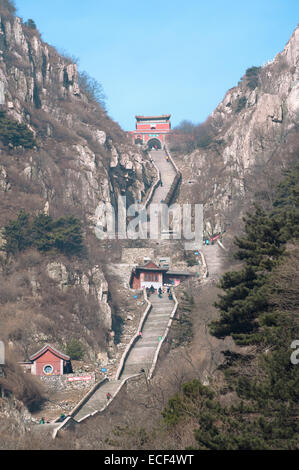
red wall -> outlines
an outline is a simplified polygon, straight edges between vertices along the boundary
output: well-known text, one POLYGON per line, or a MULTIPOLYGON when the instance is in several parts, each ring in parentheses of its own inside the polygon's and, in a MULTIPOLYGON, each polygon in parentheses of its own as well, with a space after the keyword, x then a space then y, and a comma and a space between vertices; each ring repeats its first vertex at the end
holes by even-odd
POLYGON ((36 375, 46 375, 43 371, 44 366, 47 365, 52 365, 54 369, 52 373, 52 375, 61 375, 61 363, 62 359, 60 359, 56 356, 50 351, 47 351, 35 361, 36 365, 36 375))
POLYGON ((140 281, 151 282, 162 282, 163 280, 163 276, 161 272, 149 271, 145 271, 147 272, 141 272, 140 275, 140 281))
POLYGON ((163 135, 165 135, 165 142, 169 142, 168 141, 169 134, 163 132, 162 134, 158 132, 158 137, 149 137, 149 134, 142 134, 140 135, 140 131, 138 134, 134 132, 129 132, 129 136, 130 135, 132 139, 132 143, 134 144, 136 139, 140 137, 142 141, 143 135, 144 135, 144 142, 147 143, 148 141, 148 140, 156 138, 156 139, 160 140, 162 147, 163 145, 163 135))
POLYGON ((138 273, 138 275, 134 274, 132 285, 132 288, 135 289, 140 289, 140 278, 138 273))
POLYGON ((158 137, 150 137, 150 136, 146 134, 145 137, 145 143, 146 143, 150 140, 152 139, 156 139, 160 141, 162 146, 163 144, 163 135, 160 134, 158 137))
POLYGON ((170 124, 168 123, 158 123, 156 124, 154 129, 151 128, 151 124, 145 124, 137 123, 136 130, 139 131, 151 131, 162 130, 169 131, 170 129, 170 124))

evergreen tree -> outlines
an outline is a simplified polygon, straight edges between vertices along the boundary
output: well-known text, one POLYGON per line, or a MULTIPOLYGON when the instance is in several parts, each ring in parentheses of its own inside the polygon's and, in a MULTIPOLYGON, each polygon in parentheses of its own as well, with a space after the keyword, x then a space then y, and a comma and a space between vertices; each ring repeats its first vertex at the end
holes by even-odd
POLYGON ((278 187, 277 196, 273 205, 273 217, 275 217, 281 228, 281 238, 285 241, 299 238, 299 163, 292 169, 287 171, 283 180, 278 187))
POLYGON ((30 215, 22 210, 18 215, 17 219, 8 223, 4 228, 3 234, 5 239, 5 251, 8 253, 14 253, 18 251, 22 251, 29 247, 32 243, 30 221, 30 215))
POLYGON ((277 260, 284 251, 284 247, 281 246, 283 242, 280 231, 281 228, 279 222, 274 218, 264 212, 260 207, 256 206, 256 211, 252 214, 247 214, 247 219, 244 219, 245 223, 245 237, 236 237, 234 243, 238 246, 239 250, 236 252, 235 257, 240 260, 244 260, 247 266, 250 266, 259 271, 271 271, 272 267, 276 264, 277 260))
POLYGON ((80 220, 72 216, 61 218, 54 222, 53 226, 53 230, 54 246, 60 251, 68 255, 77 254, 82 251, 83 247, 83 241, 82 226, 80 220))
POLYGON ((298 204, 299 165, 294 169, 288 171, 284 180, 279 186, 273 209, 268 214, 257 207, 254 213, 247 216, 244 236, 236 238, 237 251, 236 258, 243 261, 243 270, 228 272, 221 278, 220 285, 224 292, 216 304, 220 312, 220 319, 211 325, 212 333, 221 338, 231 334, 237 343, 244 344, 255 344, 257 352, 251 354, 226 352, 226 362, 220 367, 224 370, 225 389, 237 394, 239 402, 231 406, 223 406, 219 399, 222 392, 216 391, 217 395, 208 387, 197 385, 195 381, 183 385, 181 393, 177 393, 169 402, 162 414, 167 427, 178 427, 192 416, 197 422, 194 436, 200 450, 239 450, 298 449, 299 381, 299 366, 291 362, 291 342, 299 336, 299 289, 298 204), (292 240, 291 249, 286 253, 285 244, 286 240, 292 240))
POLYGON ((245 236, 236 238, 235 243, 239 248, 235 255, 237 259, 244 261, 244 268, 238 272, 228 272, 222 278, 219 285, 225 291, 224 295, 219 296, 220 300, 215 304, 220 311, 220 319, 211 324, 211 330, 214 335, 220 337, 231 335, 239 343, 246 342, 249 334, 257 330, 258 326, 256 319, 260 314, 266 311, 268 306, 264 290, 264 286, 269 274, 284 252, 284 248, 280 232, 280 227, 276 219, 267 214, 257 206, 255 212, 246 216, 245 223, 245 236))
POLYGON ((23 24, 27 27, 31 29, 37 29, 37 28, 36 24, 34 20, 30 18, 31 19, 29 19, 23 24))
POLYGON ((53 226, 53 219, 49 216, 43 213, 42 213, 34 217, 32 224, 32 240, 35 247, 40 251, 44 252, 49 250, 54 247, 53 226))
POLYGON ((3 143, 5 145, 21 146, 25 148, 33 148, 36 144, 33 134, 28 128, 25 124, 21 124, 17 122, 6 116, 5 111, 0 111, 0 139, 3 143))
POLYGON ((17 220, 9 222, 4 229, 4 237, 6 242, 5 247, 6 252, 11 254, 22 251, 31 246, 35 247, 42 252, 46 252, 52 250, 56 250, 69 256, 74 255, 79 255, 82 251, 84 246, 83 241, 82 225, 80 220, 72 216, 61 217, 60 219, 54 220, 49 216, 42 213, 35 216, 31 219, 29 214, 21 210, 18 216, 17 220))

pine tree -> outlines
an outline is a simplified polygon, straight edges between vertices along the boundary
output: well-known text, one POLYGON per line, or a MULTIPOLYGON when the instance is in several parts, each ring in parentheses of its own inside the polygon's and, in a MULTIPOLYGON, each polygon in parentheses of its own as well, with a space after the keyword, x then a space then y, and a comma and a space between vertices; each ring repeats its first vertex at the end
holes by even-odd
POLYGON ((66 254, 70 255, 74 254, 78 254, 82 251, 83 247, 83 242, 82 225, 79 219, 72 216, 61 218, 54 222, 53 227, 54 246, 60 251, 66 254))
POLYGON ((8 253, 14 253, 18 251, 22 251, 29 247, 32 243, 30 223, 30 215, 22 210, 18 215, 17 219, 8 223, 4 228, 3 234, 5 241, 5 251, 8 253))
POLYGON ((25 148, 33 148, 36 144, 33 134, 28 128, 25 124, 21 124, 17 122, 6 116, 5 111, 0 111, 0 139, 4 145, 13 145, 14 147, 21 146, 25 148))
POLYGON ((244 261, 244 268, 238 272, 227 272, 220 281, 220 287, 225 291, 224 295, 219 296, 220 300, 215 305, 220 311, 220 319, 211 324, 211 331, 215 336, 222 337, 230 335, 240 344, 247 340, 247 335, 254 332, 258 329, 257 316, 266 311, 268 306, 264 290, 264 286, 269 274, 277 264, 284 251, 283 242, 281 238, 280 227, 276 219, 267 214, 257 206, 255 212, 246 216, 245 223, 245 236, 236 238, 235 243, 238 247, 235 257, 240 260, 244 261))
POLYGON ((54 247, 55 240, 53 236, 53 219, 49 216, 43 213, 41 213, 34 218, 32 224, 32 238, 34 246, 40 251, 44 252, 49 250, 54 247))

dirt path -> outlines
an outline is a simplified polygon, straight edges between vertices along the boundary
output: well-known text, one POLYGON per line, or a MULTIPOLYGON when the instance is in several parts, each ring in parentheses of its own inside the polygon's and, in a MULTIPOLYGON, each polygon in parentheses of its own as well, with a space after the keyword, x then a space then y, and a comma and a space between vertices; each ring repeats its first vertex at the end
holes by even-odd
POLYGON ((205 257, 208 268, 208 272, 209 274, 207 280, 208 282, 215 281, 219 280, 222 274, 225 272, 227 264, 227 256, 224 250, 216 243, 214 245, 204 246, 202 251, 205 257))

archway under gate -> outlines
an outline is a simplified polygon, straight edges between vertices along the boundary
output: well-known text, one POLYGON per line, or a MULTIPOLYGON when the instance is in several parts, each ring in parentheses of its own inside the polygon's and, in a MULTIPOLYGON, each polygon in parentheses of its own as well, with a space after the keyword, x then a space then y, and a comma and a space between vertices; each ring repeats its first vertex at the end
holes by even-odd
POLYGON ((147 144, 149 149, 151 149, 155 148, 160 149, 162 148, 161 141, 159 139, 155 138, 152 138, 148 140, 147 144))

